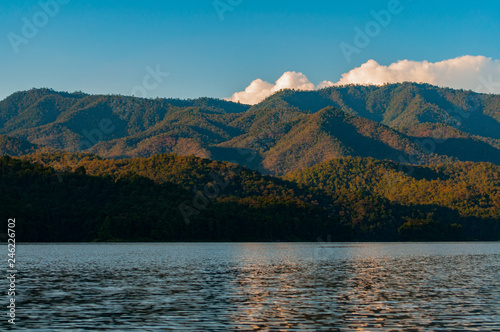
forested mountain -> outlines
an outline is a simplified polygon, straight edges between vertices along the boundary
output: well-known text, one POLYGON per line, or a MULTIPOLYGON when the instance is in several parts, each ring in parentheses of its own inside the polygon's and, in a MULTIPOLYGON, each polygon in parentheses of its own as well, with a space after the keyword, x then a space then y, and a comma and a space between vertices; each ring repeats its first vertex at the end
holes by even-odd
POLYGON ((12 145, 34 144, 33 148, 51 148, 63 151, 88 152, 109 158, 147 157, 156 154, 172 153, 234 162, 266 174, 283 175, 290 171, 306 168, 333 158, 349 156, 371 157, 415 164, 436 164, 453 161, 491 162, 500 165, 500 96, 436 87, 426 84, 403 83, 380 86, 362 86, 356 85, 333 87, 317 91, 281 91, 252 107, 216 99, 204 98, 192 100, 166 99, 145 99, 112 95, 93 95, 59 92, 48 89, 36 89, 16 93, 0 102, 0 134, 10 136, 0 141, 0 151, 12 151, 13 155, 31 153, 32 149, 20 146, 14 149, 12 145), (12 139, 22 140, 14 144, 12 139))
POLYGON ((18 159, 7 157, 0 158, 0 210, 4 219, 16 217, 17 240, 22 241, 254 241, 314 241, 319 237, 339 241, 456 240, 500 240, 500 167, 484 163, 454 163, 442 166, 411 166, 369 158, 351 157, 336 159, 290 174, 284 179, 261 175, 257 172, 225 162, 219 162, 192 156, 158 155, 148 158, 104 159, 95 155, 64 153, 42 153, 18 159))
POLYGON ((500 139, 500 95, 480 94, 469 91, 440 88, 428 84, 402 83, 400 84, 388 84, 381 86, 350 85, 323 89, 318 91, 294 91, 288 90, 280 91, 257 105, 253 106, 250 110, 275 108, 280 109, 295 109, 304 112, 316 112, 328 106, 338 108, 346 112, 379 122, 393 128, 405 127, 425 123, 440 123, 453 126, 460 130, 473 135, 500 139))
POLYGON ((339 239, 348 239, 350 235, 338 218, 328 215, 328 211, 310 194, 293 183, 276 178, 264 177, 257 173, 237 166, 198 158, 169 155, 156 156, 148 159, 108 160, 93 156, 66 154, 49 154, 29 157, 54 165, 56 169, 27 161, 8 157, 0 157, 0 209, 3 219, 16 217, 16 240, 22 241, 240 241, 313 240, 324 231, 336 234, 339 239))
MULTIPOLYGON (((413 209, 405 223, 398 228, 400 239, 415 238, 429 238, 429 234, 439 232, 439 220, 457 220, 459 225, 464 228, 464 234, 472 234, 480 229, 494 234, 494 238, 500 236, 500 167, 487 163, 458 162, 435 166, 419 166, 403 165, 388 161, 382 161, 370 158, 350 158, 334 159, 307 169, 289 174, 285 178, 312 189, 322 191, 332 197, 333 201, 342 205, 351 198, 361 194, 362 199, 353 203, 363 210, 367 200, 363 197, 369 197, 369 201, 388 202, 392 205, 407 207, 413 209), (418 210, 419 220, 412 219, 418 210)), ((375 224, 387 224, 392 218, 391 209, 381 208, 382 204, 369 203, 367 208, 376 209, 385 214, 372 219, 375 224)), ((352 210, 344 213, 350 215, 352 210)), ((482 236, 488 236, 484 232, 482 236)))
POLYGON ((458 162, 434 166, 411 166, 368 158, 349 158, 334 159, 307 169, 288 174, 285 178, 303 185, 324 190, 331 195, 342 195, 349 192, 361 191, 380 196, 398 204, 417 205, 428 205, 432 204, 449 207, 459 212, 462 217, 478 217, 495 219, 500 217, 500 167, 487 163, 458 162))
POLYGON ((500 165, 500 143, 500 96, 445 89, 423 84, 405 83, 380 86, 343 86, 314 91, 281 91, 253 107, 210 98, 190 100, 166 99, 144 99, 112 95, 100 96, 40 89, 16 93, 0 102, 0 155, 10 155, 0 158, 0 210, 4 219, 18 218, 18 241, 255 241, 314 240, 323 236, 340 241, 449 240, 500 240, 500 165))
POLYGON ((228 142, 220 144, 220 146, 238 148, 244 148, 259 152, 258 157, 262 159, 260 171, 269 171, 273 174, 283 175, 293 170, 306 168, 330 159, 350 156, 373 157, 398 161, 412 158, 420 163, 444 162, 454 160, 445 156, 439 156, 421 146, 409 137, 388 127, 367 119, 349 114, 338 109, 328 107, 312 114, 302 114, 296 117, 289 123, 278 122, 276 128, 267 134, 266 129, 250 134, 240 136, 228 142), (254 138, 264 136, 262 141, 254 138))
MULTIPOLYGON (((97 143, 130 136, 141 133, 158 125, 163 121, 168 121, 167 117, 177 112, 189 113, 186 119, 188 126, 203 132, 205 123, 197 123, 197 111, 206 114, 222 114, 222 116, 247 111, 247 106, 214 99, 204 98, 193 100, 159 99, 154 100, 119 96, 88 95, 81 93, 68 93, 58 92, 48 89, 34 89, 24 92, 17 92, 0 103, 0 133, 25 139, 35 144, 46 145, 58 148, 78 151, 90 148, 97 143)), ((168 128, 182 133, 182 129, 168 128)))

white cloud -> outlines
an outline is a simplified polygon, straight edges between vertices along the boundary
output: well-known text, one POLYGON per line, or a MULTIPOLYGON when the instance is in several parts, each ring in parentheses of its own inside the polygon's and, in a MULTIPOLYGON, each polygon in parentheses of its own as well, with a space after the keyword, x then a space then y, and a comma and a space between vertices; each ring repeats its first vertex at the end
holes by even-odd
POLYGON ((315 89, 315 85, 311 83, 307 77, 304 74, 291 71, 284 73, 274 84, 258 79, 254 80, 244 91, 235 93, 229 100, 235 102, 240 102, 246 104, 256 104, 278 91, 282 89, 291 89, 311 91, 315 89))
POLYGON ((324 81, 319 84, 318 83, 317 89, 321 89, 330 87, 336 85, 333 82, 329 81, 324 81))
POLYGON ((435 85, 449 87, 457 89, 465 89, 479 92, 500 93, 500 61, 482 56, 464 56, 457 58, 434 63, 426 61, 419 62, 415 61, 404 60, 385 66, 378 64, 375 60, 370 60, 364 64, 342 75, 342 77, 336 85, 352 84, 371 84, 378 85, 386 83, 395 83, 408 81, 422 83, 429 83, 435 85))
POLYGON ((416 61, 402 60, 387 66, 381 65, 374 60, 369 60, 364 64, 342 75, 341 79, 336 83, 324 81, 316 86, 302 73, 292 72, 286 72, 273 84, 259 79, 255 80, 243 91, 235 93, 228 100, 252 105, 258 103, 281 89, 311 90, 324 88, 336 85, 355 84, 369 84, 380 85, 386 83, 411 82, 426 83, 458 89, 466 89, 478 92, 493 93, 500 93, 500 61, 482 56, 464 56, 435 63, 425 61, 420 62, 416 61))

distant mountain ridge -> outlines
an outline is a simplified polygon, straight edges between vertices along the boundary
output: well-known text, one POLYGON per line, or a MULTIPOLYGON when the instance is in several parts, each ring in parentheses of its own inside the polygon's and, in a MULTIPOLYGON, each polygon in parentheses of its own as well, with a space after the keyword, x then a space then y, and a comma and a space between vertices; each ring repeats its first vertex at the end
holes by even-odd
POLYGON ((250 109, 277 108, 291 108, 306 112, 316 112, 328 106, 336 107, 346 112, 379 122, 392 127, 401 127, 423 123, 440 123, 457 127, 461 130, 470 134, 496 138, 500 138, 500 95, 480 94, 470 91, 440 88, 427 84, 401 83, 399 84, 388 84, 380 86, 368 85, 351 85, 329 88, 316 91, 304 91, 284 90, 277 93, 250 109), (484 123, 477 122, 485 119, 484 123), (496 122, 489 122, 490 118, 496 122))
POLYGON ((16 155, 26 154, 42 148, 89 152, 112 158, 147 157, 155 154, 170 153, 237 162, 260 172, 281 175, 339 157, 356 156, 423 164, 435 164, 453 160, 500 163, 500 96, 437 87, 427 84, 404 83, 379 86, 365 86, 353 85, 329 88, 317 91, 303 91, 283 90, 256 105, 251 106, 210 98, 202 98, 191 100, 167 99, 145 99, 112 95, 89 95, 79 92, 74 93, 58 92, 48 89, 36 89, 16 93, 0 102, 0 134, 9 136, 0 141, 0 151, 11 151, 16 155))

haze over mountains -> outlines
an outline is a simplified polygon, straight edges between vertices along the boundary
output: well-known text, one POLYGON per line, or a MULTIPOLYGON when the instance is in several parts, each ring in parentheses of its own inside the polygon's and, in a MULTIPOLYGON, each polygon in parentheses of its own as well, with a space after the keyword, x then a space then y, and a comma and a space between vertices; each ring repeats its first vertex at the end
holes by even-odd
POLYGON ((0 141, 0 152, 13 155, 23 155, 38 149, 51 149, 89 152, 111 158, 144 157, 164 153, 191 155, 218 160, 233 161, 264 173, 282 175, 288 172, 309 167, 332 158, 351 156, 371 157, 415 164, 432 164, 455 160, 492 162, 500 166, 500 96, 432 86, 427 84, 403 83, 380 86, 351 85, 312 91, 282 90, 254 106, 207 98, 191 100, 165 99, 144 99, 121 96, 58 92, 48 89, 36 89, 16 93, 0 102, 0 134, 5 135, 0 141))

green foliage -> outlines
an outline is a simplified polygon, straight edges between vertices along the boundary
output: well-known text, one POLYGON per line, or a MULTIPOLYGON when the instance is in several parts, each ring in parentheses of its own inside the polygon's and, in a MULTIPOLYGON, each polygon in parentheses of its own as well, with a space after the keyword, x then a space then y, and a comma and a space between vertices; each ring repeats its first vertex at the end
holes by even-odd
MULTIPOLYGON (((378 222, 400 224, 415 219, 431 220, 439 225, 438 229, 448 235, 443 235, 438 239, 461 239, 455 228, 448 226, 455 223, 463 225, 464 235, 473 239, 500 239, 500 166, 484 163, 453 163, 434 166, 415 166, 403 165, 388 161, 383 161, 370 158, 355 158, 349 157, 329 161, 301 171, 297 171, 286 176, 286 179, 297 182, 305 187, 323 191, 331 196, 333 200, 342 205, 341 214, 350 216, 353 224, 357 224, 356 219, 376 211, 372 217, 368 217, 378 222), (386 206, 378 211, 381 206, 386 206)), ((437 240, 430 235, 426 239, 437 240)), ((411 239, 405 235, 401 239, 411 239)), ((367 227, 364 221, 362 227, 367 227)), ((410 238, 416 240, 415 236, 410 238)))
MULTIPOLYGON (((35 89, 23 92, 19 92, 0 102, 0 133, 22 138, 36 144, 50 146, 55 148, 77 150, 85 146, 79 146, 80 142, 89 140, 89 136, 84 133, 91 133, 95 140, 89 143, 93 145, 99 141, 106 142, 128 138, 142 140, 161 134, 167 134, 173 137, 192 137, 194 141, 212 140, 216 142, 229 138, 224 124, 249 108, 248 106, 215 99, 203 98, 192 100, 166 99, 145 99, 112 95, 89 95, 77 93, 72 94, 45 89, 35 89), (102 137, 94 132, 99 129, 102 120, 109 120, 111 131, 102 133, 102 137)), ((231 136, 236 129, 230 128, 231 136)), ((127 155, 126 150, 121 153, 127 155)))
MULTIPOLYGON (((453 161, 467 161, 500 163, 500 96, 479 94, 468 91, 440 88, 426 84, 404 83, 379 86, 363 86, 359 85, 337 86, 316 91, 282 90, 257 105, 249 106, 216 99, 202 98, 191 100, 167 99, 145 99, 112 95, 93 95, 59 92, 47 89, 37 89, 16 93, 0 102, 0 133, 38 145, 34 149, 45 147, 68 151, 83 151, 110 158, 149 157, 156 154, 174 153, 180 155, 190 155, 217 160, 237 160, 240 164, 266 174, 282 175, 288 172, 309 167, 330 159, 348 156, 371 157, 396 161, 407 160, 415 164, 436 164, 453 161), (100 130, 104 120, 109 130, 100 130)), ((31 154, 33 149, 3 147, 3 151, 15 155, 31 154)))
POLYGON ((210 98, 190 100, 168 99, 144 99, 112 95, 91 95, 39 89, 16 93, 0 102, 0 155, 24 156, 22 160, 6 157, 0 158, 0 211, 6 215, 18 215, 21 221, 22 239, 29 241, 192 241, 312 240, 330 234, 334 239, 368 241, 423 240, 500 240, 500 180, 499 169, 500 161, 500 97, 460 90, 444 89, 425 84, 404 83, 379 86, 340 86, 314 91, 282 90, 253 107, 210 98), (201 190, 216 190, 216 182, 227 184, 201 208, 192 208, 188 224, 179 206, 187 202, 190 207, 201 190), (229 163, 235 160, 245 168, 229 163), (264 174, 284 176, 278 179, 264 174), (109 130, 102 130, 104 120, 109 130))
POLYGON ((43 154, 28 157, 39 163, 6 157, 0 159, 0 194, 3 198, 0 205, 3 217, 15 216, 19 227, 18 237, 20 241, 246 241, 306 240, 312 241, 323 232, 335 233, 337 239, 348 240, 350 235, 337 217, 330 217, 326 208, 320 205, 321 197, 299 188, 296 184, 281 179, 263 176, 255 172, 229 164, 193 157, 183 157, 168 155, 122 160, 107 160, 92 155, 76 154, 43 154), (186 222, 180 208, 184 203, 195 211, 186 222), (200 206, 195 204, 195 200, 200 191, 203 195, 200 201, 207 200, 200 206))
POLYGON ((17 156, 28 155, 26 154, 35 153, 39 148, 39 147, 26 141, 18 139, 4 135, 0 135, 0 156, 4 155, 17 156))
POLYGON ((383 241, 410 240, 500 240, 500 167, 483 163, 457 163, 430 167, 401 165, 397 163, 369 158, 351 157, 336 159, 290 174, 283 179, 268 176, 225 162, 219 162, 192 156, 158 155, 148 158, 114 160, 86 154, 46 153, 31 155, 22 160, 5 157, 1 159, 0 193, 3 198, 0 208, 8 215, 17 215, 23 222, 23 235, 27 241, 119 241, 235 241, 314 240, 319 236, 331 235, 334 240, 383 241), (180 207, 189 212, 189 224, 185 220, 180 207))

